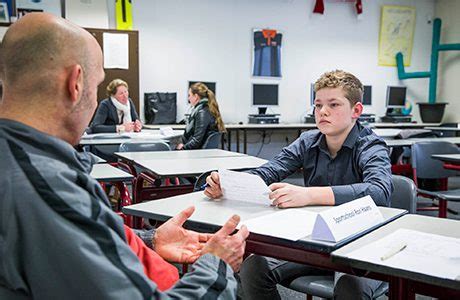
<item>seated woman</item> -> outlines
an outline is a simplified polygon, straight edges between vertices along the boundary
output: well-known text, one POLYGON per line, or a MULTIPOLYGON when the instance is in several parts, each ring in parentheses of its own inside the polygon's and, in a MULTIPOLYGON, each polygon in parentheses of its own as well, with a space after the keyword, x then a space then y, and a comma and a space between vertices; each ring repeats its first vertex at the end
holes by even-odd
POLYGON ((187 121, 185 131, 182 137, 182 143, 177 145, 176 149, 180 150, 185 149, 187 150, 192 149, 201 149, 207 138, 214 132, 225 132, 225 127, 221 117, 216 99, 214 94, 204 83, 195 83, 190 88, 188 92, 188 98, 190 103, 193 107, 192 111, 187 121))
POLYGON ((132 101, 129 97, 128 86, 126 82, 120 79, 113 79, 108 85, 106 89, 107 91, 108 98, 101 101, 93 119, 91 126, 91 133, 112 132, 116 132, 120 133, 125 132, 137 132, 141 131, 142 125, 132 101))

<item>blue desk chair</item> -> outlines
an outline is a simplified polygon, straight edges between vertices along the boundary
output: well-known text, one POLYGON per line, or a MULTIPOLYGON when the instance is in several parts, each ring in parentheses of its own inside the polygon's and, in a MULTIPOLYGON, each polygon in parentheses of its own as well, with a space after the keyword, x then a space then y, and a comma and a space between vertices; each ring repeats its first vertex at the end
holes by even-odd
MULTIPOLYGON (((456 154, 460 153, 459 147, 452 143, 443 141, 435 142, 420 142, 413 144, 411 150, 413 177, 418 189, 419 196, 425 197, 434 200, 438 200, 439 204, 432 203, 432 207, 419 207, 418 210, 439 210, 438 217, 447 218, 447 201, 460 201, 460 189, 448 190, 448 178, 457 176, 457 171, 448 170, 443 167, 443 162, 431 157, 432 154, 456 154), (437 183, 439 186, 429 187, 429 183, 437 183), (420 185, 423 179, 426 186, 420 185)), ((455 214, 458 212, 449 211, 455 214)))
MULTIPOLYGON (((307 294, 307 300, 311 300, 314 296, 329 299, 333 299, 334 285, 334 275, 324 275, 322 276, 306 276, 298 277, 290 283, 289 288, 307 294)), ((417 190, 415 184, 412 180, 406 177, 394 175, 392 177, 394 188, 390 201, 391 201, 391 207, 405 209, 409 211, 409 213, 416 213, 417 190)), ((375 292, 374 299, 380 297, 388 291, 388 283, 382 282, 375 292)))
POLYGON ((222 133, 220 132, 215 132, 211 134, 210 134, 204 143, 202 147, 202 149, 215 149, 219 148, 219 145, 221 142, 222 133))

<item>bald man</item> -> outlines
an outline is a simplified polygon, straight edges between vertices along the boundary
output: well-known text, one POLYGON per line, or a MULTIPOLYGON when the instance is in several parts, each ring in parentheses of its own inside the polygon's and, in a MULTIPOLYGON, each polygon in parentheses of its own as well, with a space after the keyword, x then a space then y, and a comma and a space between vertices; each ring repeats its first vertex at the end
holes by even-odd
POLYGON ((0 168, 2 175, 0 182, 0 299, 108 299, 221 298, 230 299, 235 297, 236 283, 232 273, 241 265, 247 231, 244 227, 236 234, 231 235, 240 220, 237 216, 232 217, 215 235, 204 235, 183 229, 182 225, 193 212, 193 208, 189 208, 157 229, 153 242, 156 253, 167 260, 179 262, 195 262, 191 271, 175 282, 173 287, 161 292, 156 283, 145 275, 146 268, 156 267, 143 265, 127 243, 127 238, 133 238, 131 230, 123 227, 122 221, 111 209, 107 198, 97 182, 89 176, 91 161, 85 154, 76 152, 72 146, 78 143, 97 106, 97 88, 104 78, 101 49, 94 38, 84 30, 62 19, 43 13, 27 14, 8 29, 0 47, 0 78, 3 82, 3 98, 0 104, 0 168))

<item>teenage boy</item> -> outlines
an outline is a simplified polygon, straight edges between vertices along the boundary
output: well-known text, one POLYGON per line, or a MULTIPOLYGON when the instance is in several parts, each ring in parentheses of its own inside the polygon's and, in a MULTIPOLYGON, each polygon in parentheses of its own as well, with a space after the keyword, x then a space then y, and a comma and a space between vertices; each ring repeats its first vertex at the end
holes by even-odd
MULTIPOLYGON (((369 194, 378 206, 389 206, 389 201, 392 190, 391 171, 388 150, 384 141, 373 133, 371 129, 363 126, 357 121, 363 110, 362 102, 363 86, 359 79, 347 72, 336 70, 322 75, 315 84, 315 118, 318 129, 305 132, 294 142, 283 149, 279 155, 261 167, 250 172, 259 176, 267 183, 272 191, 269 196, 273 203, 281 208, 296 207, 311 205, 339 205, 369 194), (298 169, 302 169, 305 187, 280 182, 298 169)), ((300 276, 333 273, 306 265, 277 260, 273 258, 251 255, 243 264, 240 274, 242 287, 245 295, 249 299, 280 299, 275 284, 288 285, 294 279, 300 276)), ((372 299, 373 293, 382 283, 374 280, 343 274, 336 274, 334 293, 334 299, 372 299)), ((216 199, 222 195, 218 173, 213 172, 207 179, 206 195, 216 199)))

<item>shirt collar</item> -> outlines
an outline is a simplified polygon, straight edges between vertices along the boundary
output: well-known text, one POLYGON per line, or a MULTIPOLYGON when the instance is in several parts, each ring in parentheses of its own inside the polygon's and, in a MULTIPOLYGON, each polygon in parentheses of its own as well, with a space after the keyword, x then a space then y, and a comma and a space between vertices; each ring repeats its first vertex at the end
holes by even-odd
MULTIPOLYGON (((360 130, 360 126, 358 120, 349 133, 342 146, 352 149, 355 145, 357 138, 358 140, 360 130)), ((326 142, 325 135, 321 133, 316 141, 312 144, 311 148, 317 147, 328 152, 328 150, 326 142)))

